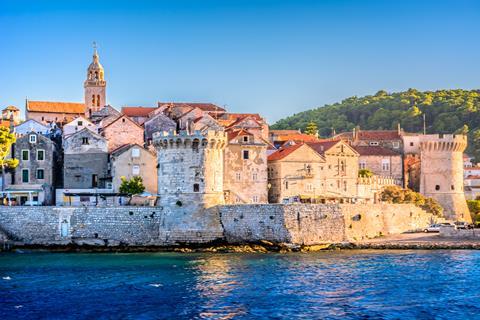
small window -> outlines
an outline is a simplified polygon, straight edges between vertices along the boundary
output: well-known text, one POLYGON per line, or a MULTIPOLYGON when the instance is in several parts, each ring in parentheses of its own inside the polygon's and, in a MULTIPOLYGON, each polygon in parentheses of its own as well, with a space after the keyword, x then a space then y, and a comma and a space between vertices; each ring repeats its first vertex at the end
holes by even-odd
POLYGON ((363 160, 359 162, 359 168, 362 169, 366 169, 366 162, 367 161, 363 160))
POLYGON ((439 191, 440 189, 440 185, 436 185, 435 188, 435 190, 439 191))
POLYGON ((98 185, 98 176, 97 174, 93 174, 92 177, 92 188, 96 188, 98 185))
POLYGON ((396 141, 392 143, 393 148, 399 149, 398 148, 400 147, 400 143, 397 141, 396 141))
POLYGON ((258 203, 259 202, 259 198, 258 195, 253 195, 252 198, 252 203, 258 203))
POLYGON ((137 148, 133 148, 131 152, 131 154, 133 158, 137 158, 140 157, 140 150, 137 148))
POLYGON ((288 181, 285 181, 285 189, 289 190, 288 189, 288 181))
POLYGON ((89 143, 89 138, 87 137, 83 137, 82 140, 82 144, 84 145, 88 145, 89 143))
POLYGON ((410 146, 414 147, 412 146, 414 146, 414 142, 410 142, 410 146))
POLYGON ((135 175, 139 175, 140 173, 140 167, 139 165, 136 165, 132 166, 132 174, 135 175))
POLYGON ((252 180, 255 181, 256 181, 258 177, 257 173, 253 173, 252 176, 252 180))
POLYGON ((42 180, 40 179, 44 179, 44 169, 37 169, 37 173, 36 178, 42 180))
POLYGON ((382 159, 382 170, 385 171, 390 171, 390 160, 388 159, 382 159))
POLYGON ((24 161, 28 161, 29 159, 29 150, 22 150, 22 160, 24 161))
POLYGON ((249 150, 243 150, 243 159, 245 160, 249 159, 249 150))
POLYGON ((455 190, 455 189, 454 185, 451 185, 451 190, 455 190))
POLYGON ((313 187, 311 183, 306 184, 306 188, 305 186, 306 191, 311 192, 313 189, 313 187))
POLYGON ((248 142, 249 141, 249 137, 247 136, 243 136, 243 142, 248 142))
POLYGON ((343 182, 344 186, 343 186, 345 193, 347 190, 347 181, 344 180, 343 182))
POLYGON ((45 151, 43 150, 37 150, 37 161, 41 161, 45 160, 45 151))
POLYGON ((236 179, 237 181, 241 181, 241 174, 242 173, 238 172, 236 174, 236 179))
POLYGON ((199 188, 200 190, 199 185, 198 183, 197 183, 195 184, 193 184, 193 192, 199 192, 199 188))
POLYGON ((22 183, 29 183, 29 170, 27 169, 22 169, 22 183))
POLYGON ((29 137, 29 142, 32 143, 36 143, 37 141, 37 136, 33 134, 32 133, 29 137))
POLYGON ((372 141, 368 144, 371 146, 378 146, 379 144, 380 143, 376 141, 372 141))
POLYGON ((83 125, 83 121, 78 121, 78 126, 82 126, 83 125))

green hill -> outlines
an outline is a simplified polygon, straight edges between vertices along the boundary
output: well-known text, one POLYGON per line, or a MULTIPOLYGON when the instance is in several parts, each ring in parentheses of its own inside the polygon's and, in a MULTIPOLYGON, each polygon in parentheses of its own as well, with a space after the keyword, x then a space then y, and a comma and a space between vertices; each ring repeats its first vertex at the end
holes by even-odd
POLYGON ((427 133, 443 133, 468 132, 470 140, 468 152, 480 160, 480 90, 439 90, 434 92, 430 91, 421 92, 410 88, 407 92, 389 93, 382 90, 373 95, 362 97, 351 97, 337 103, 302 112, 280 120, 273 125, 271 129, 300 129, 305 130, 309 122, 314 122, 318 126, 319 134, 324 137, 330 136, 333 129, 337 132, 351 131, 357 125, 366 130, 383 129, 396 129, 399 122, 406 132, 423 132, 423 117, 425 113, 427 133))

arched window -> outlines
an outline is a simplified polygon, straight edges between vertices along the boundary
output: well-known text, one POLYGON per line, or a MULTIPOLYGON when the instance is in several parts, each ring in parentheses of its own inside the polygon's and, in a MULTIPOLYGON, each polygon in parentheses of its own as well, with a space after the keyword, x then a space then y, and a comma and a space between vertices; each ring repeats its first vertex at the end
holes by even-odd
POLYGON ((97 106, 100 107, 100 95, 97 95, 97 106))
POLYGON ((92 104, 95 105, 95 95, 92 95, 92 104))
POLYGON ((98 71, 95 71, 95 80, 98 80, 98 71))

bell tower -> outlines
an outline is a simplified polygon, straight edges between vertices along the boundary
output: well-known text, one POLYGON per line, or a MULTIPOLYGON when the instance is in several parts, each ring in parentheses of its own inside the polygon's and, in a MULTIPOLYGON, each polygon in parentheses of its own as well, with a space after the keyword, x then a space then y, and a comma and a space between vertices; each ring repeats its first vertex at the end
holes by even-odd
POLYGON ((87 73, 87 78, 84 83, 85 101, 85 112, 88 118, 92 112, 98 111, 106 105, 106 82, 104 79, 104 70, 103 66, 99 63, 99 57, 97 51, 96 43, 94 41, 93 48, 94 46, 93 62, 89 65, 87 73))

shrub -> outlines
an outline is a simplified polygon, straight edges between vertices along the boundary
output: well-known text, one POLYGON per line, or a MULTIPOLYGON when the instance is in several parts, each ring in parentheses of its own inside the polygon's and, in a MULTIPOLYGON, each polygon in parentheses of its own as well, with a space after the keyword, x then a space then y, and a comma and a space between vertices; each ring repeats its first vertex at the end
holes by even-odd
POLYGON ((358 176, 364 178, 369 178, 373 176, 373 172, 368 169, 360 169, 358 172, 358 176))
POLYGON ((432 198, 428 198, 419 193, 413 191, 409 189, 404 189, 400 187, 396 186, 389 186, 385 187, 380 196, 381 200, 386 202, 399 204, 406 203, 411 203, 437 216, 442 216, 443 212, 443 208, 441 206, 436 200, 432 198))

